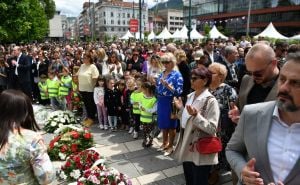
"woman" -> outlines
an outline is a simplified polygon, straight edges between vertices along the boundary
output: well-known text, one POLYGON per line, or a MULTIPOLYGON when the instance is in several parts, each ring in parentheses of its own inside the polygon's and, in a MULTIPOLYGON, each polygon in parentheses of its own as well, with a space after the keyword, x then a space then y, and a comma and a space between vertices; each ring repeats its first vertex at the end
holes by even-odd
POLYGON ((0 184, 28 184, 32 185, 43 184, 49 184, 55 179, 55 172, 47 152, 47 148, 44 143, 42 136, 36 132, 39 128, 34 117, 33 109, 31 104, 31 100, 23 93, 21 91, 11 90, 4 90, 0 96, 0 170, 0 184))
POLYGON ((163 71, 164 67, 161 62, 160 60, 161 60, 159 56, 157 55, 152 55, 149 62, 147 66, 147 80, 152 83, 155 84, 156 80, 161 72, 163 71))
POLYGON ((176 145, 175 156, 180 162, 183 162, 183 169, 187 185, 208 185, 208 179, 211 167, 218 163, 218 153, 206 154, 201 154, 195 149, 194 145, 200 137, 201 138, 211 136, 216 136, 220 112, 217 100, 213 96, 208 90, 208 88, 211 82, 212 76, 210 72, 207 68, 202 67, 194 69, 191 74, 191 86, 194 91, 188 95, 186 104, 184 107, 181 99, 175 99, 175 104, 178 109, 180 109, 179 114, 181 121, 181 128, 182 128, 177 146, 176 145))
POLYGON ((78 82, 79 91, 80 93, 86 109, 87 114, 87 118, 84 120, 83 125, 88 127, 93 124, 93 120, 95 117, 96 111, 96 107, 94 103, 93 94, 94 88, 96 83, 99 76, 99 72, 97 68, 93 63, 94 62, 92 53, 90 51, 86 51, 83 56, 83 63, 80 67, 78 72, 78 76, 79 84, 78 82))
POLYGON ((214 96, 215 96, 219 103, 220 111, 220 128, 219 133, 218 133, 221 138, 223 149, 220 153, 220 163, 219 167, 224 170, 228 171, 230 170, 230 166, 227 161, 226 158, 225 153, 225 149, 229 140, 230 140, 231 136, 235 129, 235 124, 228 117, 228 112, 230 109, 230 104, 231 102, 235 102, 237 99, 237 94, 233 87, 229 85, 224 83, 224 81, 227 75, 227 70, 225 66, 221 64, 217 63, 213 63, 207 68, 211 71, 212 75, 212 82, 210 86, 210 90, 214 96))
POLYGON ((121 63, 119 59, 119 55, 115 52, 112 52, 108 59, 108 61, 107 63, 103 63, 102 70, 102 75, 106 77, 109 76, 111 76, 118 81, 123 75, 123 72, 121 63))
POLYGON ((157 118, 158 126, 163 134, 163 143, 158 150, 161 151, 165 151, 164 155, 170 155, 173 151, 173 145, 175 137, 177 124, 177 119, 171 119, 172 103, 174 96, 178 96, 182 93, 183 85, 183 79, 179 71, 175 70, 175 66, 177 69, 176 62, 177 62, 175 56, 171 53, 166 53, 162 56, 161 61, 165 68, 165 69, 158 77, 156 85, 157 87, 157 118))
POLYGON ((191 72, 189 68, 187 63, 187 59, 185 51, 181 50, 176 50, 175 55, 177 60, 177 64, 180 72, 182 74, 183 80, 183 91, 181 95, 181 97, 183 98, 183 102, 184 104, 186 100, 186 96, 190 93, 191 84, 190 80, 191 72))

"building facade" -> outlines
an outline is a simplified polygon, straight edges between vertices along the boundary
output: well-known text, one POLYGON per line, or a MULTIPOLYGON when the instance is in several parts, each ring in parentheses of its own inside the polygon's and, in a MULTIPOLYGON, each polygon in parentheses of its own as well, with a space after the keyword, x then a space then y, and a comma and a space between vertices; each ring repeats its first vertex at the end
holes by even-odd
MULTIPOLYGON (((197 29, 202 31, 205 24, 221 26, 229 31, 233 35, 237 36, 246 35, 246 31, 249 6, 250 8, 249 35, 253 36, 261 32, 271 21, 279 32, 287 36, 291 36, 300 32, 300 0, 192 0, 191 7, 191 18, 196 20, 197 29)), ((184 20, 187 24, 189 16, 189 0, 184 0, 184 20)))
MULTIPOLYGON (((80 37, 92 37, 95 39, 102 39, 106 36, 113 38, 113 37, 118 38, 122 37, 129 29, 130 27, 129 23, 130 19, 139 19, 139 4, 130 2, 125 2, 118 0, 103 0, 96 3, 90 3, 86 2, 83 6, 83 10, 78 18, 79 34, 80 37)), ((148 11, 147 4, 142 4, 142 32, 148 31, 148 11)))

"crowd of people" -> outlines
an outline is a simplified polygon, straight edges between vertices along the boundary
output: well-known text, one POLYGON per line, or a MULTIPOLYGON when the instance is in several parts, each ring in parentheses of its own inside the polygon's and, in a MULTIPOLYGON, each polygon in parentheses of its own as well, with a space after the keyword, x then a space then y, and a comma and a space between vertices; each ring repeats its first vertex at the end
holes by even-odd
MULTIPOLYGON (((34 103, 50 106, 54 110, 71 110, 84 117, 83 125, 88 127, 94 124, 98 124, 99 129, 112 131, 125 130, 136 140, 142 132, 142 147, 151 147, 154 136, 152 132, 157 126, 162 134, 162 145, 157 149, 167 156, 171 154, 182 163, 187 185, 207 185, 210 181, 210 175, 214 169, 233 172, 233 183, 257 184, 285 182, 292 185, 300 181, 299 174, 288 175, 294 172, 293 165, 299 169, 299 149, 294 149, 286 155, 272 153, 280 153, 279 148, 290 143, 285 143, 290 140, 295 148, 300 141, 294 137, 299 133, 299 119, 300 103, 296 95, 300 88, 299 65, 300 46, 295 44, 291 45, 285 42, 278 42, 273 45, 266 41, 248 41, 243 38, 240 42, 231 39, 227 41, 207 39, 202 43, 185 44, 177 45, 173 43, 155 43, 151 44, 139 43, 75 43, 71 44, 43 43, 1 46, 0 55, 0 92, 14 92, 5 89, 21 90, 34 103), (197 140, 211 136, 221 138, 222 151, 204 154, 196 150, 197 140), (279 142, 280 138, 276 138, 274 133, 285 134, 279 127, 283 125, 294 132, 284 143, 279 142), (276 164, 276 160, 286 157, 292 160, 280 160, 281 164, 289 162, 292 166, 284 166, 286 171, 283 175, 276 164), (277 100, 277 104, 251 106, 246 105, 277 100), (276 122, 277 128, 265 126, 265 122, 272 122, 276 122), (257 146, 262 147, 258 152, 264 153, 257 154, 257 146), (274 117, 264 118, 265 114, 274 117), (174 138, 179 132, 178 141, 174 138)), ((36 127, 26 123, 26 128, 17 120, 4 127, 12 129, 13 133, 20 133, 20 127, 36 130, 36 127)), ((6 134, 1 139, 0 157, 11 137, 6 134)))

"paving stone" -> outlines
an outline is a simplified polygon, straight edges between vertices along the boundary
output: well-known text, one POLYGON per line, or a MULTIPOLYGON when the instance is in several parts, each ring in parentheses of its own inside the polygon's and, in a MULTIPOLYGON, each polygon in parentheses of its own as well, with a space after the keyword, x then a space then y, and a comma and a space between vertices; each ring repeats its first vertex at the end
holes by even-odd
POLYGON ((179 174, 181 175, 177 175, 172 177, 167 178, 157 181, 150 183, 146 184, 149 185, 185 185, 186 183, 184 177, 184 175, 183 174, 179 174))
POLYGON ((113 144, 115 145, 111 145, 98 148, 96 146, 96 152, 97 150, 100 154, 101 155, 105 157, 109 157, 114 155, 121 154, 129 152, 127 148, 126 148, 124 144, 113 144))
POLYGON ((166 178, 166 177, 161 171, 157 171, 159 172, 156 172, 145 175, 138 177, 137 178, 141 185, 142 184, 146 184, 161 180, 166 178))
POLYGON ((109 164, 110 167, 113 167, 118 170, 118 171, 123 173, 127 175, 131 178, 135 178, 140 176, 141 175, 134 165, 129 161, 127 160, 124 160, 114 163, 109 164))
POLYGON ((176 176, 182 174, 183 174, 183 169, 182 165, 178 165, 180 166, 176 166, 168 169, 163 170, 163 172, 167 177, 171 177, 176 176))

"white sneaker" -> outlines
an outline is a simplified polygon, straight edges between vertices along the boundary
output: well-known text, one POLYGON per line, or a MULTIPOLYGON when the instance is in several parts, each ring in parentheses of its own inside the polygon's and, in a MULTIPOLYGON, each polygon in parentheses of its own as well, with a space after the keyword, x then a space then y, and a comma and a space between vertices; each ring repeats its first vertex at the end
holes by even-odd
POLYGON ((102 131, 104 128, 103 124, 99 124, 99 127, 102 131))
POLYGON ((134 131, 133 134, 133 138, 136 139, 138 138, 138 132, 134 131))
POLYGON ((133 126, 132 128, 131 126, 128 132, 130 134, 132 134, 134 130, 133 126))
POLYGON ((108 126, 106 125, 104 125, 104 130, 108 130, 108 126))

